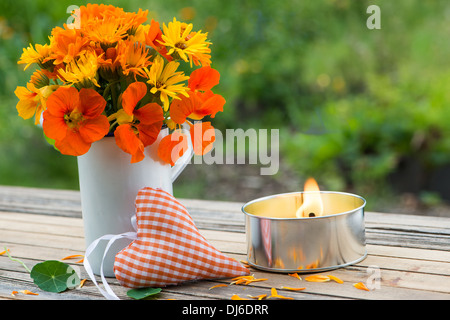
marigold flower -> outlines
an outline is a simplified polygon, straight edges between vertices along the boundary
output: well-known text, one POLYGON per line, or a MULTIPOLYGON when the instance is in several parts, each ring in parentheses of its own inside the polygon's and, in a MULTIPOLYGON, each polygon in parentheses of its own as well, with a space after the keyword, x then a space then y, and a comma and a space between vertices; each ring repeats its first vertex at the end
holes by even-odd
POLYGON ((101 19, 96 19, 88 21, 84 27, 83 32, 89 41, 93 41, 100 44, 101 48, 106 51, 109 47, 115 47, 119 41, 123 39, 127 35, 127 31, 129 27, 129 24, 124 24, 122 20, 114 16, 108 16, 101 19))
POLYGON ((191 67, 193 61, 195 65, 203 64, 202 65, 211 65, 210 57, 211 59, 210 53, 211 51, 209 47, 211 43, 207 41, 207 33, 197 32, 191 32, 194 25, 178 22, 175 17, 172 22, 169 22, 167 27, 164 23, 163 26, 163 32, 161 44, 169 48, 168 54, 180 58, 186 62, 190 61, 191 67))
POLYGON ((82 88, 79 92, 75 87, 59 87, 47 100, 47 109, 44 113, 43 130, 47 137, 55 140, 55 146, 62 154, 77 156, 84 154, 89 150, 92 143, 104 137, 109 132, 109 123, 107 117, 102 114, 106 105, 106 101, 95 90, 82 88))
POLYGON ((42 68, 48 65, 45 64, 51 53, 51 47, 47 44, 44 45, 36 44, 34 48, 31 44, 28 48, 24 48, 21 56, 17 64, 26 64, 25 71, 31 64, 36 63, 42 68))
POLYGON ((189 77, 184 75, 184 72, 180 71, 176 71, 179 65, 179 63, 172 61, 164 66, 164 62, 162 56, 156 56, 149 70, 146 70, 147 75, 149 80, 147 82, 151 87, 150 92, 153 94, 159 93, 161 102, 163 103, 164 109, 166 112, 169 107, 169 97, 175 99, 179 99, 178 95, 189 96, 186 92, 187 88, 182 82, 189 79, 189 77))
POLYGON ((140 101, 144 98, 147 93, 147 87, 145 83, 141 82, 133 82, 127 87, 122 96, 122 104, 123 108, 109 117, 110 121, 116 120, 119 125, 114 132, 116 143, 122 150, 132 155, 131 163, 139 162, 144 159, 144 148, 154 142, 157 138, 163 124, 164 118, 162 107, 156 103, 149 103, 141 107, 138 107, 140 101))
POLYGON ((118 47, 118 58, 124 75, 134 74, 134 78, 136 81, 136 75, 147 79, 147 75, 144 69, 151 64, 150 59, 151 56, 143 43, 134 43, 130 41, 126 41, 121 43, 118 47))
POLYGON ((78 60, 73 60, 68 64, 67 64, 65 69, 60 69, 59 71, 60 79, 67 84, 72 84, 79 88, 89 88, 95 86, 100 87, 97 81, 98 77, 97 71, 99 66, 97 57, 94 52, 87 51, 79 56, 78 60))
POLYGON ((52 31, 52 35, 50 43, 50 48, 52 53, 47 60, 53 60, 53 64, 56 65, 63 63, 70 63, 77 57, 81 54, 84 53, 89 43, 89 39, 82 37, 77 29, 68 29, 59 27, 55 27, 52 31))

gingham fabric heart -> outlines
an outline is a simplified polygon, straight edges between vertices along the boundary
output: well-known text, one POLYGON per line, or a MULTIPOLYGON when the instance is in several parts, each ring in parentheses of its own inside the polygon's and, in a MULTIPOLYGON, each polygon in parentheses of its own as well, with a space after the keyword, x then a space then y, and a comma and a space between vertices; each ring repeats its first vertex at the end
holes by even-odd
POLYGON ((186 208, 182 205, 171 195, 163 190, 150 188, 144 188, 139 191, 136 200, 136 213, 137 239, 116 255, 114 267, 115 275, 121 285, 132 288, 162 286, 173 285, 192 280, 224 278, 249 274, 248 270, 237 261, 226 256, 209 244, 207 240, 200 234, 186 208))

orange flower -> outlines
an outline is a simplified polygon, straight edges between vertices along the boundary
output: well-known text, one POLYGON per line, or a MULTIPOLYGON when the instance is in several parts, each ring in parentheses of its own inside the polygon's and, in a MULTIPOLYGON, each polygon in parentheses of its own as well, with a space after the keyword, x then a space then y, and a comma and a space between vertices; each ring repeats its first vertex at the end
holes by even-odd
POLYGON ((188 140, 187 136, 178 130, 176 130, 171 134, 164 137, 160 142, 158 149, 158 155, 161 160, 172 165, 173 166, 178 159, 187 151, 188 147, 188 140))
POLYGON ((212 149, 215 138, 215 132, 213 127, 210 122, 196 122, 194 125, 190 124, 190 132, 194 153, 197 155, 203 155, 207 153, 212 149))
POLYGON ((47 137, 55 140, 55 146, 62 154, 78 156, 87 152, 93 142, 101 139, 109 132, 109 123, 106 116, 102 115, 107 101, 93 89, 82 89, 79 91, 73 87, 60 87, 53 93, 49 97, 47 101, 47 109, 44 113, 43 130, 47 137))
POLYGON ((32 82, 28 82, 26 88, 20 86, 16 88, 15 92, 14 92, 19 99, 19 101, 16 106, 19 116, 25 119, 29 119, 34 116, 36 125, 40 123, 42 113, 46 108, 46 101, 47 97, 51 95, 59 86, 55 85, 50 85, 42 87, 38 89, 32 82))
POLYGON ((160 28, 160 24, 156 21, 152 19, 149 30, 148 31, 145 36, 146 40, 146 45, 150 46, 165 58, 169 62, 173 60, 171 56, 167 54, 167 50, 165 46, 161 45, 160 43, 162 40, 161 35, 162 37, 162 32, 160 28))
POLYGON ((185 122, 187 118, 195 120, 200 120, 207 116, 214 118, 216 113, 223 110, 223 107, 226 101, 220 94, 214 94, 210 91, 203 93, 189 91, 189 97, 181 96, 179 100, 174 100, 170 108, 170 115, 172 120, 179 124, 181 124, 185 122))
POLYGON ((216 70, 208 66, 206 66, 195 70, 191 73, 190 78, 188 82, 188 87, 193 91, 199 90, 204 91, 210 90, 219 83, 220 77, 220 73, 216 70))
POLYGON ((109 121, 114 120, 119 124, 114 133, 117 145, 124 151, 132 155, 131 163, 140 162, 144 157, 144 148, 154 142, 157 138, 163 124, 164 119, 162 107, 156 103, 149 103, 141 107, 137 106, 147 93, 147 86, 141 82, 134 82, 129 85, 122 95, 122 104, 123 108, 109 117, 109 121))
POLYGON ((187 117, 194 120, 199 120, 208 115, 214 118, 216 113, 223 110, 223 107, 226 101, 221 95, 215 94, 210 90, 219 83, 220 75, 216 70, 208 66, 197 69, 191 73, 188 83, 189 92, 189 97, 180 96, 180 99, 173 101, 170 109, 170 115, 172 120, 179 124, 185 123, 187 117))
POLYGON ((151 56, 148 49, 146 49, 145 45, 141 43, 133 43, 129 41, 123 41, 118 47, 118 59, 122 68, 123 74, 128 76, 130 73, 134 74, 134 78, 136 82, 136 76, 147 78, 147 73, 143 70, 151 64, 149 60, 151 56))
POLYGON ((82 53, 84 53, 89 42, 89 40, 83 37, 81 37, 79 31, 76 29, 64 29, 60 27, 56 27, 52 30, 52 34, 50 46, 52 53, 46 60, 54 60, 52 64, 57 65, 63 63, 69 63, 76 59, 76 57, 82 53))

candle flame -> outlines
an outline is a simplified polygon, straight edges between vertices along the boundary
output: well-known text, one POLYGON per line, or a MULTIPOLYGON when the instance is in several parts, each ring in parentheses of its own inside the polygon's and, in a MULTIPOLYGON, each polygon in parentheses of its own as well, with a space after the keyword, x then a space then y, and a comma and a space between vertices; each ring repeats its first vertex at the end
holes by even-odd
POLYGON ((301 206, 297 209, 296 215, 298 218, 305 217, 315 217, 323 215, 323 205, 318 184, 314 178, 308 178, 304 185, 303 202, 301 206))

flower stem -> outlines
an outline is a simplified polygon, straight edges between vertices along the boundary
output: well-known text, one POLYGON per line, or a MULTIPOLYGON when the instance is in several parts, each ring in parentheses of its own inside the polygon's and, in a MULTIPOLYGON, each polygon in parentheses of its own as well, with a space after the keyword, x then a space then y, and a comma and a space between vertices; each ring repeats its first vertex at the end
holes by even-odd
POLYGON ((8 251, 6 247, 5 248, 6 254, 8 255, 9 259, 15 262, 17 262, 21 264, 26 270, 27 271, 30 273, 31 273, 31 271, 21 260, 14 258, 12 258, 8 251))

